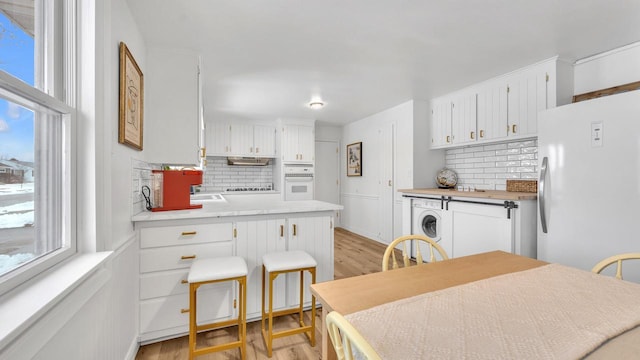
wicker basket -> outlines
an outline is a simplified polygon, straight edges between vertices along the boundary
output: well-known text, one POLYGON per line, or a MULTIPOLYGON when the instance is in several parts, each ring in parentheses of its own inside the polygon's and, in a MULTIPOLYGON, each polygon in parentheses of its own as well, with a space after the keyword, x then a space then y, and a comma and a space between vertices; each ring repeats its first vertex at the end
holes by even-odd
POLYGON ((537 193, 537 180, 506 180, 506 188, 508 192, 518 192, 537 193))

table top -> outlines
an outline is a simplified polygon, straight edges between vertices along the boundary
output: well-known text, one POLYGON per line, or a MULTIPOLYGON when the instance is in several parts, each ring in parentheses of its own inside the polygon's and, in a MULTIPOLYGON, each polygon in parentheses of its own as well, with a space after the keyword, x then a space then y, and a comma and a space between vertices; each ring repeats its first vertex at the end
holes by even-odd
POLYGON ((326 282, 311 285, 311 291, 328 309, 337 311, 344 315, 359 311, 390 302, 429 292, 476 281, 499 275, 535 268, 547 264, 541 261, 500 251, 495 251, 432 263, 427 266, 415 266, 326 282))
MULTIPOLYGON (((542 267, 548 263, 500 251, 490 252, 442 261, 421 266, 415 266, 310 285, 311 291, 322 303, 324 308, 323 313, 337 311, 345 315, 356 313, 382 305, 434 291, 445 289, 497 276, 542 267)), ((640 325, 610 340, 585 358, 596 359, 622 358, 640 352, 640 325)), ((323 348, 323 354, 328 354, 327 358, 331 358, 330 354, 323 348)), ((323 343, 323 347, 332 345, 323 343)))

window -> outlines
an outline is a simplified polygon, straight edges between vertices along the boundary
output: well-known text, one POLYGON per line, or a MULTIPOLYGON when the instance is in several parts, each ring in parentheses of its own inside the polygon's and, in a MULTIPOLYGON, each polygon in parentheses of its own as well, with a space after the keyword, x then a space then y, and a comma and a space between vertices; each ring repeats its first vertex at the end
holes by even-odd
POLYGON ((73 48, 73 24, 65 24, 64 19, 74 19, 73 0, 11 0, 0 2, 0 171, 0 256, 0 295, 76 252, 73 203, 75 185, 73 124, 75 113, 73 107, 73 62, 68 50, 73 48))

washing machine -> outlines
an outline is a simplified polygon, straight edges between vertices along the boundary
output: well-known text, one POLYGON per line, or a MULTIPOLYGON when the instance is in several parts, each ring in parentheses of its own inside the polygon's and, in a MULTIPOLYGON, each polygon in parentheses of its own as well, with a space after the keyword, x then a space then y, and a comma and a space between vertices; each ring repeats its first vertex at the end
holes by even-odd
MULTIPOLYGON (((452 254, 452 244, 442 239, 442 218, 441 199, 419 198, 412 199, 412 234, 427 236, 437 242, 444 249, 447 254, 452 254)), ((412 257, 415 258, 417 241, 414 241, 412 245, 412 257)), ((426 248, 420 248, 424 259, 427 255, 426 248)))

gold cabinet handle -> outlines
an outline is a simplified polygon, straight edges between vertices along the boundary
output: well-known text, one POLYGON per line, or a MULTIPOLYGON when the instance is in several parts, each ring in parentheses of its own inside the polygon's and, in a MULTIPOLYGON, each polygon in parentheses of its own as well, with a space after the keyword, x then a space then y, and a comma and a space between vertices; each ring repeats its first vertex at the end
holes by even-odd
POLYGON ((476 132, 472 131, 470 133, 470 139, 475 139, 475 133, 476 132))
POLYGON ((233 237, 236 238, 237 238, 237 228, 234 228, 233 231, 233 237))
POLYGON ((206 149, 207 148, 203 147, 199 150, 201 150, 201 158, 205 158, 206 156, 206 149))
POLYGON ((513 124, 512 127, 512 133, 514 133, 515 135, 516 131, 516 124, 513 124))
POLYGON ((184 308, 179 311, 182 313, 189 313, 190 311, 187 307, 187 309, 184 308))
POLYGON ((388 186, 392 186, 392 181, 390 180, 388 180, 388 186))
POLYGON ((197 234, 197 232, 195 231, 190 231, 186 232, 182 232, 181 235, 184 236, 192 236, 197 234))
POLYGON ((283 237, 284 235, 284 225, 280 225, 280 237, 283 237))
POLYGON ((484 137, 484 130, 480 130, 479 134, 481 139, 482 138, 484 137))
POLYGON ((446 143, 450 143, 450 137, 448 134, 446 137, 446 143))
POLYGON ((253 147, 250 147, 250 153, 253 153, 253 147))
POLYGON ((195 253, 194 255, 185 255, 181 256, 181 260, 184 260, 195 259, 196 257, 195 253))
POLYGON ((255 149, 256 154, 257 153, 259 153, 259 149, 257 146, 255 149))
POLYGON ((189 282, 185 279, 182 279, 181 282, 181 284, 186 284, 189 282))
POLYGON ((295 224, 293 224, 293 236, 296 236, 297 234, 297 225, 295 224))

